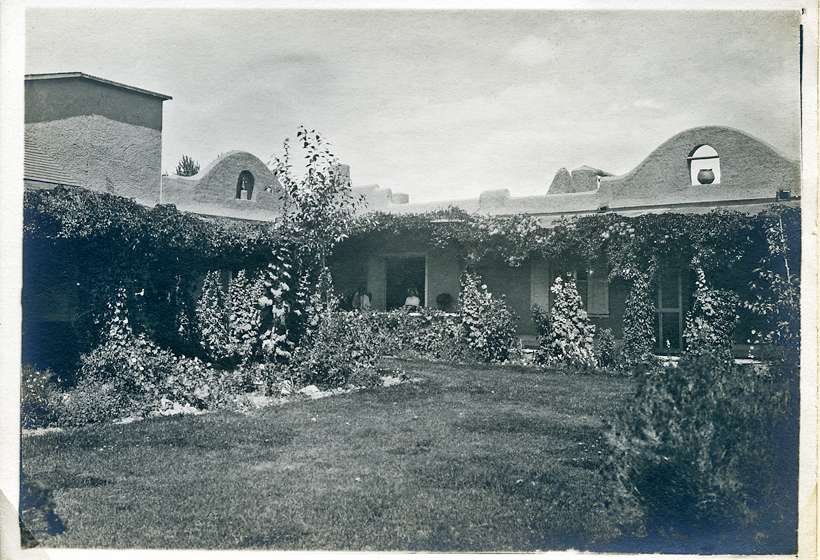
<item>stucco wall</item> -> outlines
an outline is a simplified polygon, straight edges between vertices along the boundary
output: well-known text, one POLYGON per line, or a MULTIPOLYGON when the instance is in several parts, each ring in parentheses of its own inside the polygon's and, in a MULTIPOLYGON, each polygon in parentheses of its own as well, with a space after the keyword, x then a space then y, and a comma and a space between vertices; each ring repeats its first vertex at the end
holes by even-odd
POLYGON ((122 196, 134 198, 143 203, 153 204, 159 201, 161 166, 161 133, 159 129, 131 124, 99 115, 82 115, 57 120, 30 122, 25 125, 25 142, 33 144, 85 187, 93 190, 109 192, 122 196))
POLYGON ((259 158, 247 152, 233 151, 222 155, 193 177, 166 176, 162 178, 162 199, 164 203, 175 204, 179 209, 206 214, 261 220, 273 220, 282 208, 284 192, 276 178, 270 170, 259 158), (255 177, 251 200, 236 199, 236 187, 239 176, 243 171, 248 171, 255 177), (266 187, 271 189, 266 192, 266 187))
POLYGON ((504 295, 507 303, 518 316, 518 333, 523 334, 534 334, 535 330, 531 317, 530 309, 531 305, 530 264, 526 263, 518 267, 511 267, 500 261, 488 261, 480 264, 478 270, 489 290, 495 296, 504 295))
POLYGON ((162 131, 162 99, 130 90, 82 78, 59 78, 61 79, 25 80, 25 123, 33 123, 62 120, 73 117, 88 115, 96 115, 132 125, 154 129, 158 131, 162 131))
POLYGON ((710 126, 686 130, 671 138, 656 149, 632 171, 619 177, 601 178, 600 198, 613 206, 638 205, 652 203, 738 199, 774 198, 778 188, 790 189, 794 195, 799 193, 799 164, 784 158, 767 144, 740 131, 731 128, 710 126), (721 179, 719 184, 705 185, 692 185, 687 158, 700 145, 710 145, 716 150, 720 159, 721 179))
POLYGON ((686 130, 669 139, 651 153, 631 171, 621 176, 611 176, 599 170, 584 166, 570 173, 563 169, 556 175, 548 195, 513 197, 504 189, 487 190, 476 198, 419 203, 392 204, 386 189, 371 188, 366 194, 372 209, 394 213, 411 213, 445 209, 452 205, 472 213, 506 215, 524 212, 536 216, 546 226, 563 217, 595 213, 600 209, 631 215, 654 212, 702 213, 717 207, 756 213, 775 200, 777 189, 790 190, 793 196, 800 193, 800 177, 799 162, 786 158, 761 140, 738 130, 717 126, 707 126, 686 130), (720 158, 721 183, 712 185, 691 185, 687 157, 698 147, 705 144, 715 148, 720 158), (600 187, 596 187, 600 175, 600 187))

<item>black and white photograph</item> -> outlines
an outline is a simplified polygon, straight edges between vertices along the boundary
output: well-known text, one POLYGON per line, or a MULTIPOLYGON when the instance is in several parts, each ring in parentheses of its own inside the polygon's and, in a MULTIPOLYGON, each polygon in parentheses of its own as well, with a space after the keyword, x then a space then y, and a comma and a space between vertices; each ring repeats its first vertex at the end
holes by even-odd
POLYGON ((786 2, 710 9, 706 3, 604 4, 515 7, 239 4, 16 5, 17 27, 6 24, 3 63, 3 266, 3 449, 1 558, 43 558, 59 549, 111 551, 371 551, 417 553, 567 553, 816 556, 816 423, 817 5, 786 2))

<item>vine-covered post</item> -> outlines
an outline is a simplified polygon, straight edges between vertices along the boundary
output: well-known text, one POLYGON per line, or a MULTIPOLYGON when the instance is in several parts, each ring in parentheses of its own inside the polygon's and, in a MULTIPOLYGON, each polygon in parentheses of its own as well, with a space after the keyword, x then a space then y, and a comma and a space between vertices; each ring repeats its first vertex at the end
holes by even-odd
POLYGON ((628 276, 632 283, 625 305, 623 324, 623 345, 618 366, 625 371, 632 371, 635 367, 652 361, 657 341, 654 328, 655 310, 652 298, 651 283, 655 270, 654 266, 650 266, 647 271, 631 270, 628 276))

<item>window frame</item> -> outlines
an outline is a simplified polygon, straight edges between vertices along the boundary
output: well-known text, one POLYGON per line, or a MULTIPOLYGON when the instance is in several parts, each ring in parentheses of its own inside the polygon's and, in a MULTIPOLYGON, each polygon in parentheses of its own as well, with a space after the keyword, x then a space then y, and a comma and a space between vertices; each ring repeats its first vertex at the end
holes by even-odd
POLYGON ((673 352, 672 348, 667 350, 663 336, 663 315, 666 313, 674 313, 677 315, 678 329, 677 354, 683 350, 683 328, 684 324, 683 301, 683 270, 678 266, 675 271, 677 303, 677 307, 673 307, 663 306, 664 290, 660 272, 656 273, 655 292, 655 301, 654 303, 656 320, 655 335, 657 340, 656 345, 656 350, 660 352, 673 352))

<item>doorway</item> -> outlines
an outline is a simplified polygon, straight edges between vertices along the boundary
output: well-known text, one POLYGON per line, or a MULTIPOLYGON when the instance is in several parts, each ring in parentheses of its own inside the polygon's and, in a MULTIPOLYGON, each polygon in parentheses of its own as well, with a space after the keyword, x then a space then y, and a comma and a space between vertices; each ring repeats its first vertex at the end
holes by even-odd
POLYGON ((410 291, 415 290, 422 304, 426 304, 425 294, 426 276, 426 256, 403 256, 399 257, 385 257, 386 285, 385 306, 388 311, 402 307, 410 291))

